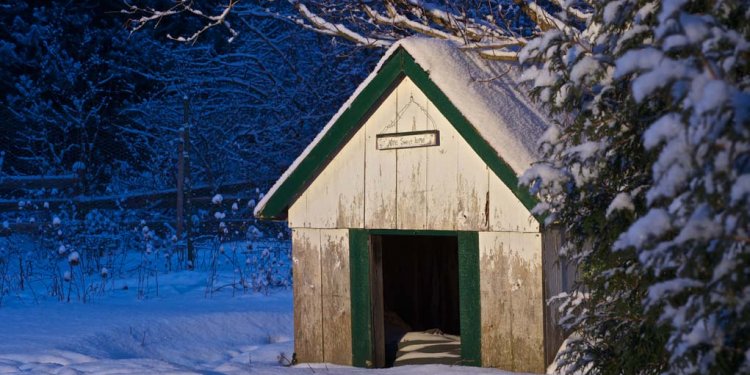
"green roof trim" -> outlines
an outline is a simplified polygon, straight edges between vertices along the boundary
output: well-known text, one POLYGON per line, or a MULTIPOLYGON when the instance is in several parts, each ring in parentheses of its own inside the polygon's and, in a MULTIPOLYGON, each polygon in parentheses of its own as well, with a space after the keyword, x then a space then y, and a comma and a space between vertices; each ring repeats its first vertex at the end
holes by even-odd
MULTIPOLYGON (((503 160, 492 146, 482 136, 429 77, 429 73, 422 68, 404 48, 400 47, 387 60, 369 83, 352 102, 309 153, 269 199, 266 204, 256 215, 261 219, 285 219, 288 208, 328 163, 375 110, 375 106, 407 75, 454 127, 480 157, 530 212, 538 201, 525 189, 518 187, 518 178, 508 163, 503 160)), ((535 218, 542 223, 540 216, 535 218)))

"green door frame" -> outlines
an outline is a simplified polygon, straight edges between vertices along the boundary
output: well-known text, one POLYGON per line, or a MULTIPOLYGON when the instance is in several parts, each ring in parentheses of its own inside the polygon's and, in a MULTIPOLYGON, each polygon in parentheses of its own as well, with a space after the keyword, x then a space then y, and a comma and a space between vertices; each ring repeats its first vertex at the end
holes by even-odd
POLYGON ((352 364, 358 367, 372 367, 374 362, 374 342, 371 301, 370 269, 370 239, 372 235, 411 235, 434 236, 456 236, 458 241, 459 283, 461 346, 461 365, 481 366, 481 327, 479 273, 479 249, 478 232, 458 231, 406 230, 349 229, 349 236, 352 333, 352 364))

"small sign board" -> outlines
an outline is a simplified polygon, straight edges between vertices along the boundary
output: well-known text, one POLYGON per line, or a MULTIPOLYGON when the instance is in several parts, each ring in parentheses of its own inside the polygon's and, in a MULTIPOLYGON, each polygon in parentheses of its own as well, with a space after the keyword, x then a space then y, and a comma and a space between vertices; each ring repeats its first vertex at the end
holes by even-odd
POLYGON ((376 137, 376 148, 379 150, 385 150, 411 148, 435 146, 439 146, 439 130, 428 130, 426 131, 419 131, 395 133, 378 134, 376 137))

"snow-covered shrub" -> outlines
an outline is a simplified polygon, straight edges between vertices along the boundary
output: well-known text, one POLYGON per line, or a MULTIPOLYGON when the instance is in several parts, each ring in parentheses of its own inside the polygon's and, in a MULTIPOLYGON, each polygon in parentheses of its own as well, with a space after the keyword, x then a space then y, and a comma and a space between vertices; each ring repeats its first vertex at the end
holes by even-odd
POLYGON ((284 261, 289 259, 285 257, 290 255, 278 247, 269 248, 267 245, 260 248, 258 252, 250 260, 247 264, 253 266, 252 279, 252 289, 258 292, 268 293, 270 287, 287 287, 292 284, 289 276, 291 276, 289 265, 285 266, 284 261))
MULTIPOLYGON (((291 254, 283 249, 288 248, 288 235, 283 235, 279 239, 267 238, 258 227, 259 223, 253 218, 248 219, 253 210, 239 200, 228 200, 224 197, 221 199, 213 199, 213 211, 204 213, 205 221, 214 232, 208 241, 199 246, 203 261, 199 265, 198 270, 207 270, 206 296, 210 296, 215 292, 225 288, 230 288, 233 294, 239 291, 246 292, 250 291, 268 293, 271 288, 288 286, 292 283, 289 273, 291 254)), ((278 229, 270 225, 268 228, 278 229)))
POLYGON ((139 262, 136 268, 137 272, 137 294, 138 298, 146 298, 153 292, 157 297, 159 294, 159 266, 158 261, 160 253, 160 239, 154 231, 149 228, 143 220, 140 225, 140 231, 139 262))
POLYGON ((241 245, 239 236, 246 224, 238 210, 239 205, 236 201, 225 205, 224 197, 220 194, 216 194, 212 200, 214 207, 214 215, 215 235, 213 236, 208 271, 206 295, 210 296, 215 291, 224 287, 231 287, 233 295, 238 290, 247 291, 247 285, 246 276, 242 268, 242 263, 239 257, 239 249, 241 245), (223 263, 232 268, 232 279, 228 284, 218 285, 218 270, 223 263), (230 205, 230 210, 225 209, 226 205, 230 205))

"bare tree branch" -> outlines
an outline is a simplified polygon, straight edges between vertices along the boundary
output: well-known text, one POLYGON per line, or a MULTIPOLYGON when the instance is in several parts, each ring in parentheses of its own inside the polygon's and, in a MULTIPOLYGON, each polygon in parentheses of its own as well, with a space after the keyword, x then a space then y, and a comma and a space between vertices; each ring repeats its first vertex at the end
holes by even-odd
POLYGON ((142 8, 135 5, 129 5, 128 9, 122 10, 122 13, 134 15, 143 14, 141 17, 129 19, 129 23, 132 32, 138 31, 150 23, 155 22, 157 26, 162 19, 182 13, 188 13, 206 20, 206 24, 190 36, 177 36, 167 35, 167 38, 180 42, 194 43, 204 32, 213 27, 221 25, 225 26, 231 36, 227 41, 232 42, 238 33, 231 25, 227 19, 227 17, 235 6, 241 0, 229 0, 229 2, 218 15, 209 15, 194 7, 193 1, 187 0, 179 0, 176 4, 167 10, 157 10, 153 8, 142 8))
MULTIPOLYGON (((437 4, 422 0, 382 0, 378 3, 347 3, 342 7, 340 2, 290 0, 297 14, 276 15, 267 10, 267 15, 288 20, 304 28, 323 34, 338 37, 368 48, 386 48, 402 37, 412 34, 421 34, 431 37, 456 41, 466 49, 478 51, 481 57, 492 60, 515 60, 518 47, 526 44, 526 39, 511 27, 512 23, 503 18, 508 12, 504 13, 490 2, 472 10, 461 8, 449 2, 437 4), (483 17, 475 15, 485 13, 483 17)), ((151 23, 158 23, 164 18, 183 12, 206 19, 206 24, 190 36, 167 36, 174 40, 182 42, 195 42, 207 29, 223 24, 231 33, 230 42, 236 37, 237 33, 227 21, 227 17, 241 0, 230 0, 218 15, 208 15, 193 6, 193 1, 179 0, 172 8, 163 11, 131 5, 125 12, 131 14, 144 14, 139 18, 131 19, 132 30, 136 31, 151 23)), ((542 31, 558 29, 576 36, 578 32, 534 2, 526 0, 513 0, 520 10, 542 31)), ((590 20, 590 13, 570 5, 573 0, 552 0, 554 4, 560 6, 566 14, 583 21, 590 20)))
POLYGON ((421 34, 441 39, 460 39, 453 35, 417 22, 413 21, 402 15, 397 13, 392 4, 388 4, 389 17, 381 14, 367 5, 363 5, 363 8, 366 14, 375 22, 382 25, 386 25, 408 29, 421 34))
POLYGON ((302 16, 312 24, 315 31, 329 35, 338 36, 351 41, 357 44, 369 47, 389 47, 394 41, 370 38, 357 33, 351 30, 342 24, 333 24, 313 13, 302 3, 297 3, 295 6, 302 16))

